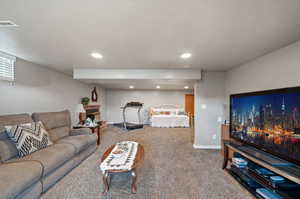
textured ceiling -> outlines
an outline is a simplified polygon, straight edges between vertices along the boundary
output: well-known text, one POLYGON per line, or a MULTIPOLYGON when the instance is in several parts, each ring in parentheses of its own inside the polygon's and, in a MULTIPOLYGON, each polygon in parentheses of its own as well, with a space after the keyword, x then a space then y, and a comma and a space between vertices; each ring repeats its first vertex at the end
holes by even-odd
POLYGON ((294 0, 194 0, 93 0, 52 0, 48 1, 34 0, 1 0, 0 7, 0 20, 12 20, 20 26, 13 28, 0 28, 0 50, 17 56, 26 60, 48 66, 65 73, 72 74, 73 67, 80 68, 182 68, 186 66, 214 71, 223 71, 296 41, 300 39, 300 0, 294 0), (101 60, 92 59, 89 54, 94 51, 101 52, 105 57, 101 60), (191 59, 184 61, 179 58, 180 53, 188 51, 193 54, 191 59))

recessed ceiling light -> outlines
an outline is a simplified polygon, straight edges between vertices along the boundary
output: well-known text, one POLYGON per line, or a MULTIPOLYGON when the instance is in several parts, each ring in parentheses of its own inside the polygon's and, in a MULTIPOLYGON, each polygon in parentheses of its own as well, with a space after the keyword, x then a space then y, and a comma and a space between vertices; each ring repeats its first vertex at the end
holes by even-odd
POLYGON ((162 88, 158 85, 155 87, 158 89, 162 88))
POLYGON ((102 59, 103 57, 103 55, 99 53, 95 52, 90 54, 92 55, 91 56, 96 59, 102 59))
POLYGON ((184 86, 184 89, 189 89, 189 86, 184 86))
POLYGON ((135 87, 132 85, 129 86, 130 89, 134 89, 135 87))
POLYGON ((193 54, 187 52, 182 54, 181 55, 182 60, 183 59, 187 59, 191 57, 192 55, 193 54))

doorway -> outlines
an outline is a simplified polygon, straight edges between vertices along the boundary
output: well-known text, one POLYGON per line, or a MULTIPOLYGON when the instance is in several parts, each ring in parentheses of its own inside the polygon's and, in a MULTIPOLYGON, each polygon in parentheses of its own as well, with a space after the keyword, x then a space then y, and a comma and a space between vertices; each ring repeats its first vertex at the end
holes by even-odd
POLYGON ((188 115, 190 119, 190 126, 193 127, 194 125, 194 94, 186 94, 185 97, 185 111, 188 115))

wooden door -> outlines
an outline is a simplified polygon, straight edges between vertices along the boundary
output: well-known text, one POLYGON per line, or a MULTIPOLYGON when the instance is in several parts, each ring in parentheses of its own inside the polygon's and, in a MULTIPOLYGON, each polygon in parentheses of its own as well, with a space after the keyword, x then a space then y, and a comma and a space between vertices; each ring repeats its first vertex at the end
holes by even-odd
POLYGON ((185 110, 188 114, 189 112, 189 115, 194 116, 194 95, 192 94, 186 94, 185 97, 185 110))

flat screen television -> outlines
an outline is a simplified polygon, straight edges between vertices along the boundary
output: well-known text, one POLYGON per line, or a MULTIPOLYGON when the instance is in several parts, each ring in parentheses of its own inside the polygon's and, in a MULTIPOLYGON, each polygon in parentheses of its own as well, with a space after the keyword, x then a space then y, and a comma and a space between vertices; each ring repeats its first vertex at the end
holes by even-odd
POLYGON ((247 144, 248 144, 284 159, 300 165, 300 87, 296 87, 290 88, 272 90, 248 93, 236 94, 230 96, 230 137, 247 144))

